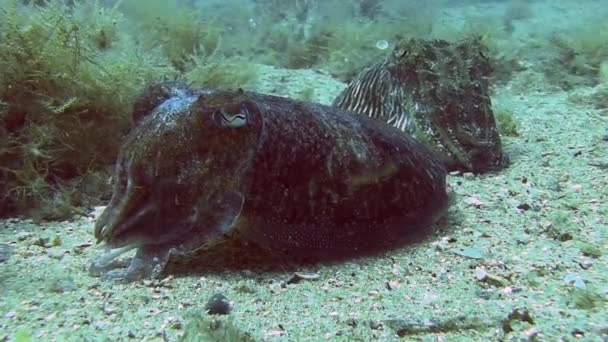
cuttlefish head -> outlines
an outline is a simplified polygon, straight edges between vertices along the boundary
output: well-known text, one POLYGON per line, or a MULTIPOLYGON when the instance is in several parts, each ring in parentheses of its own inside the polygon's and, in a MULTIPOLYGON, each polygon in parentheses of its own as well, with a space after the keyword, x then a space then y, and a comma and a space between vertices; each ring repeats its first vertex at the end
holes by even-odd
POLYGON ((405 90, 405 106, 412 116, 412 131, 415 136, 437 152, 443 158, 448 169, 479 173, 501 169, 508 164, 508 158, 503 153, 501 139, 498 133, 489 93, 489 81, 492 71, 488 50, 479 37, 472 37, 453 44, 441 40, 431 41, 416 39, 400 42, 393 52, 387 65, 394 80, 405 90))
POLYGON ((415 120, 415 136, 436 151, 443 160, 448 170, 456 170, 478 173, 498 170, 508 165, 508 157, 503 153, 501 140, 499 136, 491 109, 488 107, 484 110, 477 109, 468 111, 460 106, 466 106, 465 101, 453 106, 448 106, 442 111, 438 112, 434 109, 424 112, 424 104, 420 104, 415 120))
POLYGON ((186 244, 192 247, 228 230, 238 217, 244 201, 243 195, 247 170, 256 147, 261 127, 261 119, 258 106, 241 91, 229 92, 216 91, 203 94, 188 92, 182 92, 168 98, 144 115, 140 115, 141 121, 126 139, 120 150, 115 166, 114 189, 110 202, 95 224, 94 234, 99 242, 104 241, 111 247, 134 245, 186 244))

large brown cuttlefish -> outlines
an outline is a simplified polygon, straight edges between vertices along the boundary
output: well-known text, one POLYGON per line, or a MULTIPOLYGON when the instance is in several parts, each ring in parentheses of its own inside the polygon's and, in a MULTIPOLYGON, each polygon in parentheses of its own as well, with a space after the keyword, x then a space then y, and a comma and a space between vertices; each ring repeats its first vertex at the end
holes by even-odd
POLYGON ((192 256, 201 250, 218 247, 217 240, 238 240, 287 257, 351 255, 361 252, 391 246, 408 236, 433 224, 444 214, 448 204, 445 167, 427 148, 403 132, 378 121, 331 107, 249 92, 206 89, 194 90, 185 85, 173 82, 151 86, 138 102, 133 114, 136 125, 123 144, 116 163, 114 192, 109 204, 95 224, 95 237, 114 249, 96 259, 90 268, 94 274, 117 280, 129 281, 147 277, 157 277, 164 273, 168 262, 192 261, 192 256), (115 268, 115 258, 129 248, 137 248, 136 254, 125 269, 115 268))

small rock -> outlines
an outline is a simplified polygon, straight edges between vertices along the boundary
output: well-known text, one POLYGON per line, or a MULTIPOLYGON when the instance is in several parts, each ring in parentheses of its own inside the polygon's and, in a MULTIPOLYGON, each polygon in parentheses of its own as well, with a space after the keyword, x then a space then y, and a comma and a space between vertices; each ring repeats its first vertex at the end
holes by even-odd
POLYGON ((573 284, 575 287, 583 289, 586 288, 586 281, 587 281, 585 277, 580 275, 577 273, 570 273, 564 278, 564 282, 567 284, 573 284))
POLYGON ((485 259, 486 257, 485 253, 482 251, 478 249, 474 248, 470 248, 464 247, 466 248, 456 248, 452 250, 453 253, 467 258, 476 259, 485 259))
POLYGON ((577 328, 576 328, 571 331, 571 335, 576 338, 581 338, 585 336, 585 332, 577 328))
POLYGON ((502 323, 502 328, 505 333, 509 333, 513 331, 512 322, 515 321, 524 322, 529 324, 533 326, 535 325, 535 321, 530 312, 525 308, 514 308, 509 314, 506 319, 502 323))
POLYGON ((470 206, 476 207, 480 207, 484 205, 485 203, 476 196, 469 196, 464 198, 464 203, 470 206))
POLYGON ((38 238, 36 238, 32 243, 32 245, 41 247, 45 248, 50 246, 49 245, 50 239, 47 237, 44 238, 40 237, 38 238))
POLYGON ((52 249, 48 251, 47 254, 51 259, 61 260, 65 255, 64 250, 52 249))
POLYGON ((475 274, 475 278, 479 281, 484 282, 492 286, 499 287, 503 287, 507 286, 508 282, 508 280, 498 276, 492 275, 482 268, 476 268, 474 274, 475 274))
POLYGON ((65 277, 60 277, 50 280, 49 289, 49 291, 57 293, 62 293, 74 291, 76 289, 76 285, 72 277, 67 276, 65 277))
POLYGON ((105 321, 98 321, 94 323, 94 327, 98 330, 106 330, 109 324, 105 321))
POLYGON ((69 309, 62 312, 63 317, 64 316, 71 317, 71 316, 75 316, 79 314, 79 311, 75 309, 69 309))
POLYGON ((398 281, 386 281, 385 286, 388 290, 400 289, 401 285, 398 281))
POLYGON ((7 244, 1 243, 0 246, 0 263, 5 261, 9 259, 12 254, 12 247, 7 244))
POLYGON ((370 328, 373 330, 377 330, 379 329, 383 326, 382 322, 374 320, 370 320, 368 323, 370 328))
POLYGON ((117 312, 117 310, 115 308, 111 307, 104 307, 104 309, 103 310, 106 315, 111 315, 117 312))
POLYGON ((225 315, 229 314, 231 309, 231 305, 227 298, 223 294, 219 294, 219 293, 212 296, 206 304, 205 307, 206 312, 211 315, 225 315))
POLYGON ((474 272, 475 278, 479 281, 484 281, 488 276, 488 272, 484 269, 480 268, 476 268, 474 272))
POLYGON ((523 341, 535 341, 537 337, 538 337, 540 333, 538 329, 536 327, 532 327, 522 332, 521 335, 523 341))
POLYGON ((588 260, 584 260, 578 263, 581 268, 585 270, 587 270, 593 267, 593 262, 588 260))
POLYGON ((20 232, 16 234, 16 239, 19 241, 24 241, 32 237, 33 237, 34 234, 30 232, 20 232))
POLYGON ((287 284, 296 284, 300 282, 302 280, 315 280, 320 278, 320 275, 317 273, 294 272, 293 276, 287 282, 287 284))

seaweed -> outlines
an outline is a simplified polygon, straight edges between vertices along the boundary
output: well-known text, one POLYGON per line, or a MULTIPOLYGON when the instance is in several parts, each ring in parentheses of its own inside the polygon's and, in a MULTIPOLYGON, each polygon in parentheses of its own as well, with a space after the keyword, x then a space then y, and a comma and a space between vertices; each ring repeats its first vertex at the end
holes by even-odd
POLYGON ((596 308, 604 306, 605 302, 606 302, 602 295, 598 291, 586 288, 572 287, 569 291, 567 301, 570 306, 577 309, 590 311, 596 308))
MULTIPOLYGON (((488 55, 493 71, 491 76, 493 85, 508 83, 516 73, 525 70, 522 64, 518 53, 509 35, 508 28, 501 24, 501 17, 493 17, 474 15, 466 15, 462 28, 458 29, 454 27, 444 26, 442 31, 435 33, 434 35, 449 41, 457 41, 464 37, 471 37, 475 36, 480 37, 481 42, 488 48, 488 55)), ((505 13, 503 20, 507 17, 514 14, 505 13)))
POLYGON ((326 31, 322 31, 314 34, 313 36, 302 42, 292 40, 288 40, 286 52, 286 67, 293 69, 299 69, 310 68, 315 66, 322 62, 325 57, 329 52, 329 47, 330 41, 334 36, 333 32, 326 31))
POLYGON ((576 232, 577 228, 574 222, 572 213, 570 211, 562 210, 554 210, 549 213, 548 218, 551 224, 547 226, 544 232, 548 237, 562 242, 572 240, 573 236, 576 232))
POLYGON ((513 117, 512 112, 508 111, 496 111, 495 114, 497 126, 500 135, 504 136, 515 137, 519 136, 518 127, 519 126, 513 117))
POLYGON ((122 139, 130 130, 132 105, 142 89, 154 82, 170 79, 184 79, 198 85, 228 88, 251 87, 256 79, 257 66, 237 56, 239 40, 233 41, 232 56, 225 54, 220 47, 222 33, 213 14, 205 15, 175 0, 154 0, 143 3, 133 0, 117 1, 112 7, 102 6, 100 1, 80 2, 49 0, 40 3, 9 0, 0 10, 0 80, 0 216, 23 214, 36 219, 62 219, 83 212, 82 207, 94 205, 109 196, 110 182, 109 169, 114 161, 122 139))
POLYGON ((360 15, 367 18, 372 19, 376 18, 382 11, 383 5, 381 0, 359 0, 358 3, 359 11, 360 15))
POLYGON ((592 242, 582 241, 579 247, 581 254, 592 258, 597 259, 601 257, 603 253, 601 246, 592 242))
POLYGON ((532 11, 528 0, 511 0, 506 9, 503 18, 502 17, 505 30, 510 33, 514 31, 514 22, 517 21, 526 19, 532 16, 532 11))
POLYGON ((202 13, 188 6, 180 4, 177 0, 147 0, 144 7, 140 0, 127 0, 122 2, 121 8, 131 21, 138 24, 132 30, 144 49, 152 49, 159 48, 177 69, 185 72, 189 57, 194 54, 210 55, 219 48, 221 32, 220 25, 216 25, 209 17, 203 18, 202 13))
POLYGON ((295 96, 300 100, 308 102, 313 102, 315 98, 315 88, 311 86, 310 86, 303 88, 298 91, 298 92, 295 96))
POLYGON ((259 52, 273 54, 274 59, 271 63, 294 69, 311 68, 324 70, 333 76, 344 81, 348 80, 376 58, 386 55, 390 50, 376 46, 378 41, 387 41, 389 45, 404 38, 429 36, 432 30, 434 7, 427 4, 399 3, 374 3, 365 1, 352 2, 338 1, 315 2, 309 12, 310 17, 303 21, 294 20, 289 17, 275 24, 262 28, 258 45, 265 47, 259 52), (387 15, 381 21, 374 19, 373 11, 381 11, 387 15), (344 15, 349 12, 353 15, 344 15))
POLYGON ((3 143, 0 149, 0 215, 23 213, 38 219, 66 217, 74 213, 80 213, 77 207, 95 202, 99 193, 89 198, 80 177, 93 172, 100 172, 99 177, 106 178, 103 169, 113 162, 120 141, 129 126, 129 115, 132 103, 144 85, 160 77, 174 73, 168 62, 158 53, 139 54, 133 48, 131 38, 118 29, 124 24, 123 17, 115 7, 109 8, 103 7, 96 2, 79 2, 71 6, 59 0, 45 1, 44 6, 24 5, 18 0, 8 0, 0 11, 0 74, 0 139, 3 143))
POLYGON ((607 82, 597 87, 594 92, 586 102, 592 104, 594 108, 600 110, 606 114, 608 110, 608 82, 607 82))
POLYGON ((33 340, 31 331, 29 329, 25 328, 21 327, 23 328, 19 328, 15 334, 14 339, 15 342, 29 342, 33 340))
POLYGON ((303 41, 289 40, 286 55, 285 67, 297 69, 306 68, 312 68, 323 69, 333 76, 344 81, 351 78, 374 59, 387 54, 387 51, 381 50, 376 47, 376 42, 380 40, 395 41, 399 40, 401 30, 395 25, 382 25, 372 22, 363 24, 350 20, 340 23, 327 22, 318 25, 312 32, 309 38, 303 41))
POLYGON ((237 57, 220 59, 216 57, 210 57, 196 55, 191 57, 193 65, 184 77, 189 83, 198 86, 222 88, 226 89, 251 88, 257 79, 257 69, 255 65, 237 57))
MULTIPOLYGON (((222 11, 216 8, 206 7, 215 14, 206 14, 201 10, 184 4, 176 0, 155 0, 147 1, 145 6, 141 6, 141 2, 136 0, 128 0, 122 3, 121 7, 132 22, 139 23, 132 30, 139 41, 143 49, 160 49, 165 56, 180 73, 180 77, 196 85, 203 86, 226 88, 236 88, 250 85, 256 78, 256 66, 240 57, 226 55, 222 48, 223 31, 219 27, 226 27, 225 19, 221 18, 222 11)), ((228 49, 239 51, 235 48, 243 42, 238 39, 232 39, 233 46, 228 49)), ((249 13, 245 8, 236 13, 242 18, 249 13)), ((235 36, 232 31, 229 36, 235 36)))
POLYGON ((545 64, 543 70, 546 78, 550 83, 555 84, 563 89, 568 90, 578 86, 593 86, 602 82, 603 75, 602 66, 608 59, 608 25, 603 21, 591 22, 591 23, 583 29, 564 33, 557 33, 552 36, 549 41, 549 46, 553 54, 545 64))
POLYGON ((327 41, 326 52, 322 58, 320 63, 322 68, 327 70, 331 75, 343 81, 349 80, 353 77, 372 61, 387 54, 389 50, 381 50, 375 47, 378 40, 386 40, 393 43, 399 40, 404 32, 400 29, 398 24, 393 25, 370 22, 363 25, 354 21, 347 21, 335 27, 332 31, 331 35, 327 41))
POLYGON ((183 342, 198 341, 207 341, 212 342, 216 341, 245 342, 256 341, 249 332, 243 332, 235 323, 234 317, 228 316, 227 318, 214 316, 216 317, 212 317, 192 311, 187 314, 184 332, 179 341, 183 342))

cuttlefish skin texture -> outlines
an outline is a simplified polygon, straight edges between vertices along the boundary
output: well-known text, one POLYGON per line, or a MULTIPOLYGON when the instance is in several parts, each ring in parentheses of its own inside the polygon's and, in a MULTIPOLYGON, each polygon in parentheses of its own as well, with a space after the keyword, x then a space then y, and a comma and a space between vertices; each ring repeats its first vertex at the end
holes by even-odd
POLYGON ((243 91, 192 90, 182 85, 170 83, 154 86, 143 95, 138 108, 148 108, 147 100, 159 103, 148 113, 137 111, 137 124, 122 146, 116 163, 114 192, 109 204, 95 224, 95 237, 112 248, 138 248, 127 270, 114 269, 113 259, 124 250, 103 255, 92 263, 91 272, 109 278, 128 281, 162 274, 168 260, 187 258, 195 251, 211 246, 215 240, 229 238, 239 239, 268 251, 294 257, 347 255, 388 246, 436 222, 445 212, 448 205, 445 170, 442 162, 428 149, 403 132, 373 119, 331 107, 243 91))
POLYGON ((460 171, 481 173, 500 170, 508 165, 508 157, 503 152, 501 139, 498 132, 490 98, 490 81, 492 70, 488 49, 477 36, 453 43, 441 40, 412 39, 399 42, 388 57, 364 69, 334 101, 334 106, 372 117, 398 128, 412 135, 439 155, 449 171, 460 171))

